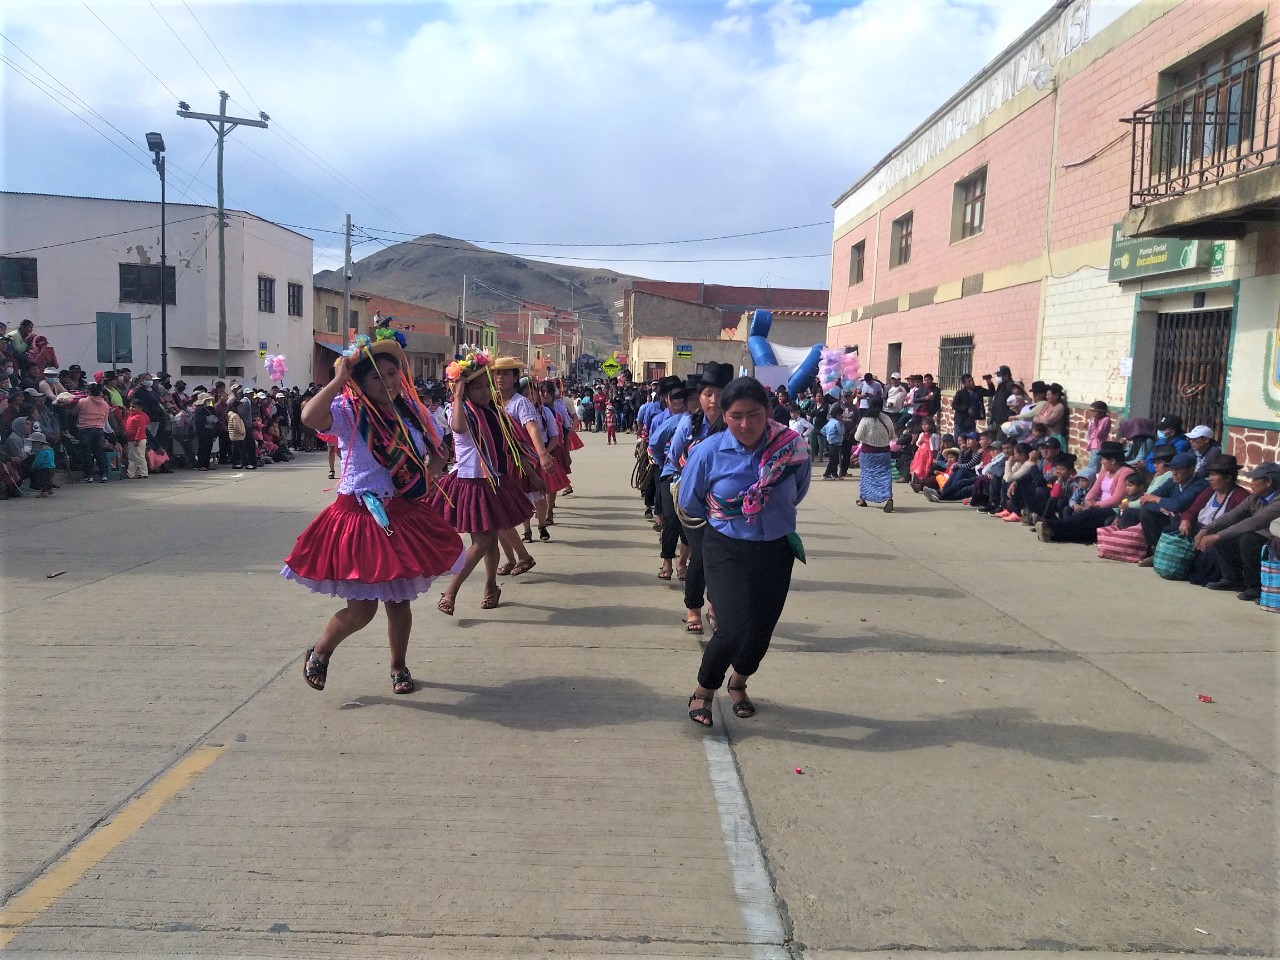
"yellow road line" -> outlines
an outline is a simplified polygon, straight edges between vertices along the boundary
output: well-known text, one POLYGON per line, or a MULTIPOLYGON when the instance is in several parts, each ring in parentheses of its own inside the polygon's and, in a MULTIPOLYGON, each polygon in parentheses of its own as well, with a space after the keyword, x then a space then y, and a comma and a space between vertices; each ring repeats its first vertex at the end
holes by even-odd
POLYGON ((125 806, 117 815, 71 850, 67 855, 0 910, 0 950, 13 940, 23 928, 66 893, 78 880, 142 827, 151 817, 217 759, 228 748, 204 746, 197 749, 164 774, 143 793, 125 806))

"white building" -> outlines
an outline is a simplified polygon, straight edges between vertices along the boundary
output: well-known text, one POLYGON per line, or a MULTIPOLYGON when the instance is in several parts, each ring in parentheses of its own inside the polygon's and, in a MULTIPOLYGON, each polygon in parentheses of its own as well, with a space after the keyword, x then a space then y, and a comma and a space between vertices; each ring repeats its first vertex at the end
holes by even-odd
MULTIPOLYGON (((128 314, 132 353, 119 352, 117 365, 137 371, 161 371, 160 250, 160 205, 156 202, 0 192, 0 318, 12 328, 28 317, 55 349, 62 369, 76 363, 89 371, 112 367, 109 334, 99 344, 98 313, 128 314)), ((285 385, 307 384, 311 379, 313 332, 312 239, 247 213, 227 210, 226 247, 227 376, 268 383, 261 352, 284 355, 289 370, 285 385)), ((217 376, 219 309, 216 207, 169 203, 166 214, 167 261, 171 292, 167 309, 168 371, 193 386, 217 376)))

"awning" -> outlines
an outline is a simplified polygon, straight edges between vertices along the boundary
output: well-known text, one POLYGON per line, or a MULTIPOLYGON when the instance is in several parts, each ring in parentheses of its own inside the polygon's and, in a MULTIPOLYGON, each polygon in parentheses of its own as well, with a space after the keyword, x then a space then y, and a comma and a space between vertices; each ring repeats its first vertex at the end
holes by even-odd
POLYGON ((335 353, 339 354, 343 353, 342 345, 330 343, 323 341, 315 341, 315 345, 329 350, 335 353))

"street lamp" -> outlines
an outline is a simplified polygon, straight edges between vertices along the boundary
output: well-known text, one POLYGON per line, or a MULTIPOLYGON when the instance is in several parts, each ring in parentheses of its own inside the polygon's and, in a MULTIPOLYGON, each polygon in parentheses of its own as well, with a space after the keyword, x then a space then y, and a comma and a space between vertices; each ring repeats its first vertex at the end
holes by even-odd
POLYGON ((166 209, 165 144, 161 133, 151 132, 146 134, 147 147, 154 155, 153 163, 159 173, 161 185, 161 252, 160 299, 161 331, 161 372, 168 372, 167 351, 167 297, 168 293, 167 272, 166 209))

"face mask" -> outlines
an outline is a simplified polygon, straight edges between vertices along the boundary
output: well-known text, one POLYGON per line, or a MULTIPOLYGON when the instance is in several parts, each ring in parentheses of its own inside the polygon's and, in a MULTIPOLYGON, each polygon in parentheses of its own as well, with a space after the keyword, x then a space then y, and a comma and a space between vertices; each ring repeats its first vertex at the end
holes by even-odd
POLYGON ((1004 377, 1000 375, 995 376, 995 382, 998 384, 1004 384, 1004 377))
POLYGON ((1174 431, 1170 430, 1160 430, 1160 436, 1165 439, 1171 439, 1174 435, 1174 431))

